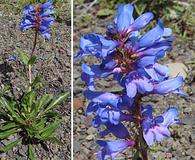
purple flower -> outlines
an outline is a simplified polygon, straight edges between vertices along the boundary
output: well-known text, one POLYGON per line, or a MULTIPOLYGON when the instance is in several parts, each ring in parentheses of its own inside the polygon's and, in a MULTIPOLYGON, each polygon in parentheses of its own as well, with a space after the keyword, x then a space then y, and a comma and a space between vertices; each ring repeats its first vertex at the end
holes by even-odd
POLYGON ((23 32, 28 29, 31 28, 35 29, 36 31, 40 31, 41 35, 46 39, 50 39, 50 29, 52 24, 54 20, 54 18, 50 15, 54 14, 52 3, 53 2, 49 1, 36 8, 30 5, 28 5, 24 7, 23 16, 22 20, 20 22, 20 30, 23 32))
POLYGON ((146 142, 149 146, 153 145, 154 141, 160 142, 166 138, 171 136, 171 134, 168 128, 170 125, 177 124, 179 123, 178 112, 176 108, 175 107, 171 107, 166 110, 162 115, 154 117, 152 115, 152 106, 148 105, 142 107, 142 113, 143 119, 142 121, 143 135, 146 142))
POLYGON ((123 140, 113 141, 107 142, 102 140, 98 140, 97 143, 99 144, 100 148, 99 152, 98 153, 98 160, 106 160, 110 158, 113 160, 114 160, 117 154, 122 152, 128 148, 131 147, 133 147, 135 144, 134 140, 123 140))

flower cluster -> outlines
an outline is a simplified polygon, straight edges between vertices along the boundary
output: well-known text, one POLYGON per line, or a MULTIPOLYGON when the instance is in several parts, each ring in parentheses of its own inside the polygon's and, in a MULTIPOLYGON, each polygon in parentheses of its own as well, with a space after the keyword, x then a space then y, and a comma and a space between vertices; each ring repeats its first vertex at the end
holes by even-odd
POLYGON ((136 147, 138 143, 136 137, 132 137, 129 131, 123 122, 133 122, 141 127, 142 136, 146 144, 150 146, 154 144, 154 142, 160 142, 164 139, 171 136, 171 134, 168 128, 171 124, 179 123, 178 118, 178 112, 175 107, 171 107, 168 109, 161 115, 154 117, 152 115, 152 106, 140 104, 141 98, 153 94, 158 94, 163 95, 171 93, 179 94, 185 97, 185 94, 179 89, 183 83, 183 78, 179 76, 172 78, 169 77, 169 68, 166 66, 159 63, 159 60, 165 56, 166 52, 170 50, 174 38, 171 29, 164 27, 161 19, 159 19, 155 27, 141 35, 140 30, 144 29, 153 19, 154 15, 150 12, 146 12, 134 20, 133 15, 134 7, 130 4, 118 6, 118 12, 113 22, 107 26, 107 31, 105 36, 94 33, 90 33, 80 38, 80 50, 75 58, 79 59, 85 56, 94 56, 100 60, 100 64, 96 64, 89 66, 83 62, 81 65, 83 72, 81 76, 82 79, 86 84, 88 88, 84 93, 85 97, 91 101, 87 108, 87 114, 90 115, 95 112, 95 117, 93 121, 93 126, 98 129, 102 124, 106 127, 102 132, 101 130, 99 135, 103 137, 110 133, 122 140, 108 142, 101 140, 96 142, 100 145, 100 150, 98 155, 98 159, 103 160, 111 157, 112 160, 118 153, 123 151, 129 147, 136 147), (123 88, 122 92, 117 94, 112 92, 100 92, 96 90, 95 81, 96 79, 109 77, 107 76, 112 76, 114 80, 118 82, 123 88))
POLYGON ((21 28, 20 29, 22 32, 26 30, 26 29, 33 28, 37 31, 40 31, 41 35, 46 39, 50 39, 50 29, 52 24, 54 20, 54 18, 50 15, 54 14, 53 5, 52 7, 52 2, 49 0, 49 1, 37 7, 36 8, 31 5, 29 5, 25 6, 23 13, 23 17, 20 23, 21 28))

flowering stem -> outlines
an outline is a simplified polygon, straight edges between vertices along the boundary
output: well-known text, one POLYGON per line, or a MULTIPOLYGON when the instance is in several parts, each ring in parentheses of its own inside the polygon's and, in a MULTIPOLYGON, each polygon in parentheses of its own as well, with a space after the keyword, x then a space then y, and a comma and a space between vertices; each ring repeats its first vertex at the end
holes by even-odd
POLYGON ((34 43, 33 47, 30 57, 31 59, 33 55, 36 47, 37 41, 38 31, 36 30, 35 32, 34 43))
POLYGON ((143 160, 148 160, 147 151, 147 146, 145 141, 143 137, 143 131, 141 125, 141 121, 142 117, 141 112, 141 106, 140 101, 141 103, 141 97, 142 99, 141 95, 137 95, 135 101, 135 105, 134 114, 135 114, 137 118, 135 122, 136 123, 137 133, 137 140, 136 138, 137 143, 136 147, 137 151, 141 154, 143 160))
POLYGON ((30 83, 29 90, 31 91, 32 76, 31 69, 32 69, 31 65, 28 65, 28 69, 29 79, 29 85, 30 83))
MULTIPOLYGON (((29 82, 30 86, 29 87, 30 92, 31 91, 32 77, 32 65, 30 64, 29 63, 28 68, 29 82)), ((34 53, 36 47, 37 41, 38 31, 36 30, 35 34, 34 43, 32 51, 30 55, 30 59, 31 59, 34 53)))
POLYGON ((144 160, 148 160, 147 149, 147 147, 145 141, 143 137, 143 132, 141 126, 139 129, 139 133, 140 145, 140 149, 141 155, 143 159, 144 160))

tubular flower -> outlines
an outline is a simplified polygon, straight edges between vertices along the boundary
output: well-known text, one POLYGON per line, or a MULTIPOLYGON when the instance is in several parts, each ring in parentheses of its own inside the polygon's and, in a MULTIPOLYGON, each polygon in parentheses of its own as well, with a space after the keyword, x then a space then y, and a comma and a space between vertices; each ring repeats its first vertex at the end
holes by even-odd
POLYGON ((98 153, 98 160, 106 160, 110 158, 113 160, 114 160, 116 155, 119 153, 123 152, 125 150, 129 147, 131 147, 135 145, 135 144, 134 140, 123 140, 113 141, 107 142, 102 140, 98 140, 97 143, 99 144, 100 148, 99 152, 98 153))
POLYGON ((35 29, 36 31, 40 31, 41 35, 46 39, 50 39, 50 29, 52 24, 54 20, 54 19, 52 16, 52 14, 54 14, 53 6, 51 1, 49 1, 41 5, 36 8, 30 5, 25 6, 23 12, 23 17, 21 21, 20 22, 20 30, 23 32, 28 29, 31 28, 35 29))
POLYGON ((140 69, 144 71, 144 75, 153 76, 154 80, 160 80, 168 76, 167 73, 164 75, 161 73, 167 72, 168 72, 166 66, 164 68, 156 63, 159 59, 161 59, 170 48, 173 40, 172 31, 168 28, 164 28, 161 20, 159 19, 157 24, 154 28, 142 35, 139 32, 139 30, 143 29, 151 22, 153 18, 153 14, 149 12, 145 13, 136 19, 134 21, 133 14, 134 9, 132 5, 128 4, 124 6, 119 5, 117 15, 115 19, 112 24, 108 25, 107 30, 107 35, 103 36, 95 33, 91 33, 81 37, 80 42, 80 50, 75 58, 78 59, 89 55, 97 57, 101 60, 101 64, 89 66, 82 64, 83 73, 85 74, 85 79, 86 83, 90 89, 95 90, 95 87, 93 81, 98 78, 104 78, 110 75, 114 75, 114 77, 120 77, 121 73, 124 76, 135 70, 139 70, 140 69))
POLYGON ((102 137, 110 133, 114 134, 116 137, 121 138, 128 137, 129 133, 125 127, 121 122, 124 121, 132 121, 133 119, 131 115, 123 112, 122 111, 128 109, 124 107, 125 103, 129 105, 129 106, 133 103, 131 102, 125 102, 121 103, 122 99, 125 99, 122 97, 111 93, 105 92, 98 92, 86 91, 84 94, 86 98, 87 98, 92 101, 90 102, 87 108, 87 115, 91 115, 91 114, 95 113, 95 117, 93 121, 93 126, 96 128, 100 127, 100 125, 105 125, 106 127, 107 128, 103 131, 99 133, 102 137))
POLYGON ((183 84, 183 78, 179 76, 170 79, 170 72, 168 67, 159 63, 159 60, 164 57, 166 53, 171 47, 173 40, 174 40, 171 29, 164 27, 161 19, 159 19, 155 27, 141 35, 140 30, 144 29, 153 19, 153 14, 149 11, 134 19, 133 17, 134 7, 130 4, 118 6, 118 12, 113 22, 107 26, 107 31, 105 36, 94 33, 90 33, 81 37, 80 42, 80 50, 75 58, 77 60, 86 56, 93 56, 97 58, 99 63, 90 66, 82 62, 81 64, 82 72, 81 77, 87 86, 87 91, 84 92, 84 95, 90 102, 87 108, 87 115, 94 114, 93 126, 99 130, 99 136, 103 137, 109 134, 113 135, 121 140, 108 142, 100 140, 101 141, 97 141, 100 147, 98 154, 98 160, 105 160, 110 158, 114 160, 116 155, 129 147, 133 147, 135 144, 135 149, 142 152, 142 158, 148 153, 143 151, 146 149, 141 146, 145 141, 148 146, 152 146, 155 141, 160 142, 166 138, 172 136, 168 128, 171 125, 179 123, 177 110, 174 106, 169 108, 162 114, 153 118, 152 112, 153 110, 151 105, 142 106, 141 101, 144 96, 155 94, 165 95, 170 93, 174 93, 186 96, 180 89, 183 84), (104 92, 96 91, 95 82, 99 79, 106 78, 108 77, 117 82, 122 88, 122 89, 116 92, 104 92), (129 130, 130 127, 137 128, 131 132, 129 130), (125 124, 129 122, 130 124, 127 128, 125 124), (131 136, 136 139, 136 141, 132 140, 131 136), (131 123, 135 123, 136 125, 131 125, 131 123), (102 125, 105 127, 100 127, 102 125), (140 135, 140 130, 142 135, 140 135))
POLYGON ((148 105, 143 107, 142 108, 142 113, 143 119, 142 121, 143 135, 146 142, 149 146, 153 145, 154 141, 160 142, 166 138, 170 137, 171 135, 170 131, 168 129, 169 126, 171 125, 180 123, 178 119, 178 112, 176 108, 175 107, 171 107, 166 110, 162 115, 154 117, 152 115, 152 106, 148 105))

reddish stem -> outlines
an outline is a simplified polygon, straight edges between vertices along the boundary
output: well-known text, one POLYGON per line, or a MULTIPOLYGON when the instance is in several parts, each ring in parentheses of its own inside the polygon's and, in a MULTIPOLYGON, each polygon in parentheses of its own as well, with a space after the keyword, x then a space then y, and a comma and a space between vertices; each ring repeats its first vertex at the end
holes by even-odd
MULTIPOLYGON (((37 42, 38 30, 36 30, 35 34, 34 43, 32 51, 30 55, 30 59, 31 59, 34 53, 36 46, 37 42)), ((29 81, 30 85, 29 89, 31 90, 32 76, 32 66, 30 65, 28 65, 28 69, 29 81)))
POLYGON ((30 55, 30 57, 31 59, 33 55, 36 47, 37 42, 38 30, 36 30, 35 33, 35 35, 33 47, 32 51, 30 55))
POLYGON ((141 103, 141 97, 142 99, 141 95, 138 94, 135 99, 135 107, 134 112, 133 110, 135 116, 137 117, 136 121, 135 121, 138 132, 137 139, 136 138, 137 143, 135 147, 141 154, 143 160, 148 160, 147 150, 147 146, 143 136, 143 132, 141 126, 141 116, 142 118, 141 111, 141 106, 140 101, 141 103))

